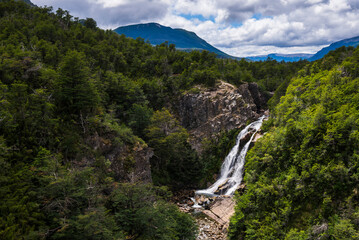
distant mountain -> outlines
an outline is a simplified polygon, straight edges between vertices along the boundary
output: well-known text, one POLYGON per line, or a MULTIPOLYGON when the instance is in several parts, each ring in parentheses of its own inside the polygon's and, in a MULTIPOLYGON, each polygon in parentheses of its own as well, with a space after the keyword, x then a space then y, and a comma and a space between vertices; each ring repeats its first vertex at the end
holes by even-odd
POLYGON ((359 45, 359 36, 335 42, 317 52, 315 55, 308 59, 310 61, 314 61, 322 58, 328 53, 331 51, 343 46, 347 46, 345 47, 351 46, 355 47, 359 45))
POLYGON ((114 30, 117 34, 123 34, 128 37, 135 39, 139 37, 149 41, 151 44, 156 45, 162 44, 166 41, 170 44, 175 44, 177 49, 186 51, 195 50, 206 50, 210 52, 216 53, 219 57, 226 58, 236 58, 225 53, 214 47, 199 37, 193 32, 188 31, 183 29, 174 29, 170 27, 163 26, 157 23, 147 23, 145 24, 139 24, 120 27, 114 30))
POLYGON ((279 62, 283 61, 288 62, 295 62, 300 60, 304 60, 309 58, 313 56, 313 54, 303 54, 305 53, 297 54, 281 54, 274 53, 266 55, 254 56, 247 57, 245 58, 254 61, 265 61, 269 58, 273 59, 279 62))
POLYGON ((36 6, 29 0, 23 0, 24 2, 32 6, 36 6))
MULTIPOLYGON (((31 6, 37 6, 34 4, 29 0, 14 0, 17 1, 22 1, 30 5, 31 6)), ((1 3, 2 0, 0 0, 1 3)))

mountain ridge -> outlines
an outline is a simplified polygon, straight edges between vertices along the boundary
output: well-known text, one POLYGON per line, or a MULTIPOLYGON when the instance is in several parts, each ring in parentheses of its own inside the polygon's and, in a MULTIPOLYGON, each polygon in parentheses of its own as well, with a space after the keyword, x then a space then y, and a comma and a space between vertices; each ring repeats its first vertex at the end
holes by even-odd
POLYGON ((323 48, 314 54, 301 53, 297 54, 287 54, 273 53, 266 55, 249 56, 244 58, 254 61, 265 61, 269 58, 279 61, 292 62, 303 60, 313 61, 318 60, 322 58, 331 51, 332 51, 344 46, 347 47, 351 46, 355 47, 359 45, 359 36, 354 37, 345 39, 335 42, 331 43, 329 46, 323 48))
POLYGON ((254 61, 265 61, 269 58, 270 58, 277 61, 294 62, 296 61, 303 60, 307 59, 313 56, 314 54, 301 53, 295 54, 286 54, 274 53, 270 53, 272 54, 265 55, 249 56, 244 58, 254 61))
MULTIPOLYGON (((123 34, 127 36, 135 39, 139 37, 149 41, 153 45, 159 45, 165 42, 175 45, 178 50, 186 51, 199 50, 206 50, 215 53, 218 57, 223 58, 241 59, 243 58, 229 55, 211 45, 203 39, 199 37, 196 33, 179 28, 173 28, 153 22, 148 23, 134 24, 131 25, 123 26, 114 29, 113 31, 119 34, 123 34)), ((269 58, 277 61, 292 62, 303 60, 314 61, 322 58, 331 51, 343 46, 353 46, 355 47, 359 45, 359 36, 346 39, 335 42, 324 48, 314 54, 305 53, 289 54, 273 53, 265 55, 262 55, 242 57, 250 61, 265 61, 269 58)))
POLYGON ((345 39, 332 43, 327 47, 323 48, 307 60, 312 61, 314 61, 322 58, 328 53, 331 51, 343 46, 350 47, 348 46, 352 46, 355 47, 359 45, 359 36, 354 37, 345 39))
POLYGON ((123 34, 127 36, 135 39, 139 37, 144 39, 154 45, 159 45, 167 41, 170 44, 175 44, 177 49, 186 51, 197 50, 206 50, 215 53, 222 58, 232 58, 237 59, 237 57, 231 56, 218 49, 211 45, 203 39, 199 37, 196 33, 179 28, 173 28, 166 26, 164 26, 158 23, 151 22, 149 23, 145 23, 122 26, 115 29, 113 31, 119 34, 123 34))

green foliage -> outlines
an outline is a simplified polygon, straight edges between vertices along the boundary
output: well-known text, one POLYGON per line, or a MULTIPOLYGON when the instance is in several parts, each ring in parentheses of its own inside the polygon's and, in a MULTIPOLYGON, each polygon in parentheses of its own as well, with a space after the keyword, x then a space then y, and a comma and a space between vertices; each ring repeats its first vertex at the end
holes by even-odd
MULTIPOLYGON (((179 212, 176 206, 161 200, 166 191, 148 190, 149 199, 139 198, 131 200, 135 207, 130 209, 138 216, 133 224, 123 225, 109 203, 116 194, 117 201, 126 196, 117 192, 125 192, 130 195, 143 194, 144 189, 136 185, 127 186, 114 182, 127 176, 115 176, 112 162, 104 156, 114 149, 127 158, 123 160, 125 175, 133 171, 135 148, 147 146, 140 137, 144 137, 144 130, 150 123, 153 109, 161 108, 167 96, 172 96, 164 82, 172 71, 171 65, 181 53, 176 52, 173 47, 163 46, 157 49, 143 42, 124 38, 112 32, 98 29, 93 19, 80 20, 72 18, 68 11, 60 9, 53 13, 51 8, 30 7, 20 1, 6 0, 0 2, 0 160, 0 239, 128 239, 132 233, 143 234, 142 239, 194 239, 196 227, 191 217, 179 212), (154 60, 154 74, 146 72, 144 64, 149 58, 154 60), (151 225, 151 219, 155 220, 155 225, 151 225)), ((118 206, 115 210, 122 211, 122 206, 118 206)))
POLYGON ((92 112, 96 107, 98 103, 99 99, 93 82, 91 81, 90 76, 89 69, 85 67, 85 56, 82 54, 75 51, 69 51, 64 57, 62 61, 59 66, 59 81, 57 84, 57 90, 55 93, 55 101, 59 111, 62 113, 69 115, 86 115, 92 112))
POLYGON ((308 75, 317 73, 321 70, 329 70, 335 66, 341 64, 345 59, 347 63, 343 63, 343 66, 348 65, 348 70, 351 66, 355 65, 355 61, 352 61, 353 57, 351 58, 347 58, 353 55, 354 47, 342 47, 330 52, 323 58, 311 63, 306 65, 302 65, 300 70, 295 72, 295 75, 292 74, 282 82, 277 82, 277 86, 273 97, 270 99, 268 104, 269 108, 274 110, 275 106, 280 102, 280 98, 285 95, 287 88, 290 83, 293 76, 297 75, 302 77, 308 75))
POLYGON ((209 70, 205 69, 207 70, 195 70, 192 74, 193 82, 199 84, 203 84, 208 87, 214 87, 216 83, 216 81, 219 77, 219 73, 213 70, 209 70))
POLYGON ((329 70, 318 62, 314 63, 308 73, 302 72, 299 77, 293 79, 287 89, 286 95, 281 98, 267 127, 269 131, 254 147, 248 154, 246 160, 246 172, 244 180, 248 184, 243 196, 236 195, 237 203, 236 212, 231 221, 230 235, 231 239, 354 239, 358 237, 359 231, 357 223, 358 196, 357 187, 359 183, 358 173, 359 113, 358 96, 359 78, 351 71, 349 66, 357 60, 357 48, 351 56, 343 60, 341 65, 335 65, 329 70))
POLYGON ((133 129, 135 134, 142 137, 144 136, 144 131, 150 123, 151 117, 153 113, 152 109, 145 105, 133 104, 131 109, 130 109, 128 114, 129 116, 129 121, 128 125, 133 129))
POLYGON ((122 184, 111 195, 108 203, 113 214, 117 225, 121 227, 126 235, 131 238, 142 239, 195 239, 195 230, 193 219, 188 215, 179 211, 176 207, 165 202, 167 201, 155 193, 159 191, 163 193, 164 189, 156 188, 150 185, 138 184, 139 185, 126 184, 122 184))
POLYGON ((103 207, 99 207, 101 208, 87 210, 84 214, 81 214, 70 220, 65 228, 58 233, 55 234, 51 237, 54 239, 100 239, 126 239, 124 235, 120 232, 117 232, 117 227, 113 218, 113 217, 108 215, 103 207))
POLYGON ((359 239, 359 233, 357 229, 354 226, 349 219, 340 219, 332 228, 332 232, 331 236, 335 238, 334 239, 342 240, 347 239, 345 240, 350 240, 359 239))
POLYGON ((203 151, 200 157, 200 160, 203 164, 203 174, 204 178, 202 180, 205 187, 207 182, 213 182, 217 179, 217 175, 224 160, 227 155, 235 144, 236 138, 240 130, 236 129, 228 132, 223 132, 215 139, 206 139, 202 141, 203 147, 203 151))
POLYGON ((188 143, 189 136, 187 132, 170 113, 166 108, 161 111, 156 111, 151 118, 151 123, 146 130, 149 145, 154 148, 155 155, 151 160, 151 164, 153 172, 153 179, 155 184, 169 184, 173 187, 188 187, 198 182, 202 175, 202 165, 197 155, 188 143))
POLYGON ((304 240, 308 239, 308 238, 307 234, 303 231, 299 231, 296 229, 291 229, 285 237, 285 240, 304 240))
POLYGON ((84 20, 84 26, 88 28, 95 29, 96 29, 97 25, 96 21, 94 19, 90 18, 86 18, 86 20, 84 20))
MULTIPOLYGON (((194 223, 189 216, 180 213, 176 208, 159 197, 160 193, 134 185, 128 187, 117 182, 127 176, 115 176, 114 163, 104 157, 115 149, 122 156, 124 172, 129 172, 134 168, 135 147, 148 145, 154 149, 155 156, 151 159, 154 183, 171 185, 175 189, 199 183, 205 173, 213 173, 219 162, 212 157, 208 162, 199 158, 190 146, 188 133, 168 111, 161 108, 172 106, 182 93, 194 88, 198 83, 212 88, 220 78, 237 85, 248 81, 258 81, 266 90, 273 91, 286 79, 293 75, 305 62, 290 64, 271 61, 256 63, 232 60, 216 59, 215 55, 205 51, 181 52, 166 43, 154 47, 140 39, 129 39, 113 32, 99 29, 94 19, 81 20, 72 17, 68 11, 61 9, 31 7, 22 1, 4 0, 0 2, 0 204, 0 239, 121 239, 136 236, 145 239, 194 239, 194 223), (130 195, 139 194, 142 190, 149 193, 132 200, 131 217, 127 225, 121 219, 124 215, 123 201, 130 195), (115 198, 121 205, 117 207, 110 204, 115 198)), ((347 119, 349 125, 356 120, 346 114, 352 106, 347 107, 338 118, 347 119)), ((356 73, 350 61, 345 65, 347 77, 353 77, 356 73)), ((340 130, 351 131, 347 125, 342 129, 332 125, 333 136, 328 134, 328 142, 332 141, 329 137, 337 137, 335 133, 340 130)), ((339 178, 347 172, 343 167, 330 166, 339 178)), ((331 214, 329 206, 335 199, 329 198, 323 204, 326 214, 331 214)), ((352 132, 350 140, 355 142, 357 134, 352 132)), ((332 81, 338 82, 338 75, 333 73, 332 81)), ((223 155, 218 148, 213 155, 223 155)), ((318 122, 322 119, 318 111, 318 122)))

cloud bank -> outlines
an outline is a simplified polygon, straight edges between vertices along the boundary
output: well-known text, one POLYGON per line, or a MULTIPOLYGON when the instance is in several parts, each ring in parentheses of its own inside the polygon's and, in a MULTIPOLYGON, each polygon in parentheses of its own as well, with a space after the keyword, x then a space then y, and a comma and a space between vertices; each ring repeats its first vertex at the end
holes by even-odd
POLYGON ((353 0, 220 0, 80 0, 32 0, 35 4, 42 6, 46 5, 69 10, 72 15, 82 18, 93 17, 101 28, 115 28, 122 25, 150 22, 157 22, 164 25, 196 32, 201 37, 213 45, 229 54, 236 56, 262 55, 275 52, 280 53, 313 53, 332 42, 359 35, 359 0, 353 0))

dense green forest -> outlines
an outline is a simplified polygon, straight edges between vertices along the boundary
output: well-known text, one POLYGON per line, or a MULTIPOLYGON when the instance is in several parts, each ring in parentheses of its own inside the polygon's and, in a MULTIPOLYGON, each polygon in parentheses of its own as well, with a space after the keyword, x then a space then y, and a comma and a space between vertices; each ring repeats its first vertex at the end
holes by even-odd
POLYGON ((291 80, 285 95, 272 112, 272 116, 263 128, 269 131, 254 147, 247 155, 245 177, 246 189, 243 195, 236 195, 237 204, 235 216, 231 220, 230 239, 359 239, 359 197, 358 193, 359 179, 359 49, 344 47, 328 54, 325 58, 307 66, 298 72, 298 76, 291 80))
MULTIPOLYGON (((217 59, 215 55, 205 51, 182 52, 165 43, 154 47, 140 39, 128 39, 109 30, 98 29, 95 19, 75 19, 68 11, 59 9, 31 7, 23 2, 3 0, 0 5, 0 239, 194 239, 196 232, 194 221, 189 215, 180 212, 175 205, 169 203, 171 192, 187 187, 197 187, 210 175, 218 172, 221 161, 234 138, 234 132, 222 134, 220 138, 208 142, 203 155, 199 156, 188 143, 189 135, 176 118, 175 106, 179 97, 199 84, 213 88, 220 78, 237 86, 245 82, 257 82, 263 91, 277 91, 269 104, 273 107, 285 92, 291 78, 297 75, 298 70, 304 68, 295 82, 316 76, 315 81, 321 81, 323 65, 307 67, 307 62, 288 63, 272 61, 258 62, 237 61, 228 59, 217 59), (153 184, 141 182, 130 183, 126 177, 132 170, 139 149, 150 149, 154 151, 151 163, 153 184), (113 149, 119 149, 124 157, 120 159, 125 169, 122 175, 114 171, 114 163, 104 156, 113 149), (94 147, 94 139, 98 139, 106 148, 94 147)), ((273 130, 285 126, 285 118, 279 114, 291 106, 283 102, 277 107, 273 130)), ((343 65, 346 81, 350 82, 356 69, 348 59, 343 65)), ((347 168, 352 156, 348 145, 348 152, 340 166, 354 172, 353 166, 347 168)), ((232 228, 233 237, 249 228, 241 223, 232 228)), ((349 144, 355 144, 356 135, 351 133, 347 124, 340 136, 347 136, 354 140, 349 144)), ((337 204, 335 197, 328 189, 329 204, 337 204)), ((335 81, 343 79, 336 68, 330 72, 332 76, 339 76, 335 81)), ((342 149, 331 149, 323 158, 329 157, 342 149)), ((348 103, 342 117, 349 121, 345 114, 353 107, 348 103)), ((317 132, 324 138, 323 127, 309 131, 317 132)), ((329 125, 330 115, 323 106, 323 112, 329 125)), ((337 220, 342 224, 352 224, 341 217, 337 220)), ((342 91, 347 98, 354 90, 342 91)), ((333 97, 340 93, 339 89, 326 97, 333 97)), ((247 173, 248 191, 252 189, 247 173)), ((264 139, 256 149, 264 148, 264 139)), ((328 136, 328 147, 333 145, 328 136)), ((253 181, 258 173, 253 172, 253 181)), ((293 91, 293 84, 287 92, 293 91)), ((349 186, 347 197, 351 196, 349 186)))

